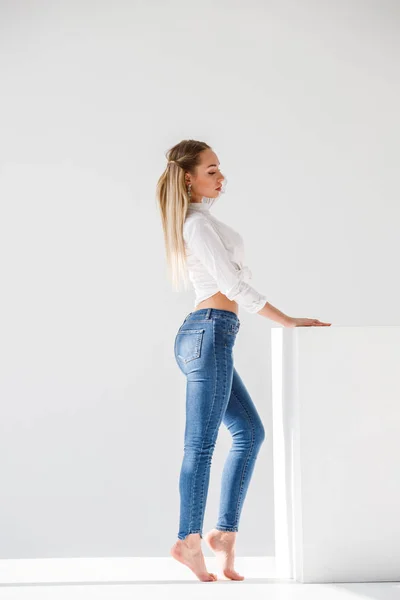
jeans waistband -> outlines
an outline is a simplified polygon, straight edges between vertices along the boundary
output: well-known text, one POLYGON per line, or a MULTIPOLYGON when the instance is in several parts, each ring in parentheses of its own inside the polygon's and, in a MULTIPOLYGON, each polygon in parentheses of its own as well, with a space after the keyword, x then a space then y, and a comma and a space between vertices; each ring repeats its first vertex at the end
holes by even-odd
POLYGON ((240 323, 238 316, 234 312, 222 309, 210 308, 205 308, 203 309, 199 309, 195 311, 191 312, 186 316, 185 321, 190 320, 195 320, 200 319, 202 320, 220 318, 227 319, 231 319, 232 321, 240 323))

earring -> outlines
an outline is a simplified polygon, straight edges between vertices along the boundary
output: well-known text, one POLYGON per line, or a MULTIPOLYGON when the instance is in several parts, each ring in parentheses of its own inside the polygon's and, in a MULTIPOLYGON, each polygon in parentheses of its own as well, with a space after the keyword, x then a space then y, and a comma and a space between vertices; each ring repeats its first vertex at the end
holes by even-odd
POLYGON ((189 184, 187 189, 188 189, 189 202, 190 200, 191 202, 191 186, 192 188, 191 184, 189 184))

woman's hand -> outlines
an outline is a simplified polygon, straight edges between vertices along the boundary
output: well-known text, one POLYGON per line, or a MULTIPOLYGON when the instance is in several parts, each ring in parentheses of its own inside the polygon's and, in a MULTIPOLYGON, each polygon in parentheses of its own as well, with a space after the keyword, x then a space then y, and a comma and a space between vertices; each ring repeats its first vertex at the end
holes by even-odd
POLYGON ((322 322, 317 319, 305 318, 298 318, 288 317, 287 321, 284 324, 285 327, 293 327, 316 326, 329 326, 332 324, 330 323, 322 322))

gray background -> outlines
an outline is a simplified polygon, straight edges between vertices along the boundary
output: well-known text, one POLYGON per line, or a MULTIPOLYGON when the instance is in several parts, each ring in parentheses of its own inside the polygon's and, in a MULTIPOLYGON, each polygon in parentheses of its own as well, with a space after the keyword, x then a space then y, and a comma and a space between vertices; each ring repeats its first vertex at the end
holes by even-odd
MULTIPOLYGON (((175 363, 173 347, 176 331, 193 306, 194 292, 174 293, 168 280, 160 219, 155 202, 155 184, 166 163, 165 151, 183 138, 203 139, 215 149, 228 180, 227 190, 211 211, 242 234, 254 285, 274 305, 291 316, 320 318, 336 325, 398 325, 399 187, 399 4, 391 1, 314 1, 90 2, 0 2, 0 60, 2 91, 0 98, 0 266, 1 270, 0 395, 0 469, 3 488, 0 501, 0 558, 103 556, 168 556, 178 530, 179 504, 178 481, 183 449, 185 379, 175 363)), ((240 310, 241 327, 234 350, 236 366, 257 405, 267 432, 244 507, 236 555, 274 555, 270 345, 270 328, 279 324, 240 310)), ((217 517, 220 474, 231 442, 227 430, 221 428, 213 460, 204 531, 214 526, 217 517)))

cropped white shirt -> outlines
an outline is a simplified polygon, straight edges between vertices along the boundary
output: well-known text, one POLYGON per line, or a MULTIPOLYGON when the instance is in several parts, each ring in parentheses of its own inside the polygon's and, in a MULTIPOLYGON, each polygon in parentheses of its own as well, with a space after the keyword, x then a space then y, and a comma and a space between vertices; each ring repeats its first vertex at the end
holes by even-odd
POLYGON ((186 252, 186 263, 189 279, 193 285, 195 292, 195 299, 194 306, 220 291, 230 299, 235 301, 250 313, 256 313, 266 304, 267 298, 252 287, 247 282, 253 277, 250 269, 245 264, 245 256, 243 239, 238 232, 216 218, 210 211, 213 199, 203 198, 202 203, 190 203, 183 227, 183 234, 186 252))

